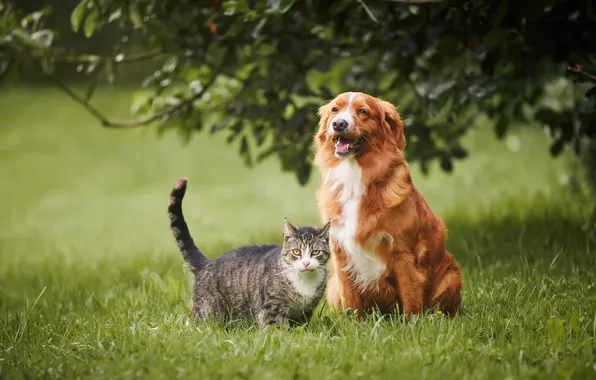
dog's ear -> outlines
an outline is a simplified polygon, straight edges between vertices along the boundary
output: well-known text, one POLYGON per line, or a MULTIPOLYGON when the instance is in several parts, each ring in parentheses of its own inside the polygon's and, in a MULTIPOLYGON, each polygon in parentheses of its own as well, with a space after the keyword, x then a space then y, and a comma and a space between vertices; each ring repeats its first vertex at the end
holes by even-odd
POLYGON ((324 143, 327 137, 327 124, 328 118, 331 112, 331 101, 326 104, 321 106, 318 110, 317 114, 319 118, 319 129, 315 137, 316 138, 316 142, 321 144, 324 143))
POLYGON ((387 123, 396 141, 397 146, 401 152, 405 149, 406 143, 403 127, 403 123, 400 116, 397 111, 394 105, 386 101, 379 100, 381 111, 382 122, 387 123))

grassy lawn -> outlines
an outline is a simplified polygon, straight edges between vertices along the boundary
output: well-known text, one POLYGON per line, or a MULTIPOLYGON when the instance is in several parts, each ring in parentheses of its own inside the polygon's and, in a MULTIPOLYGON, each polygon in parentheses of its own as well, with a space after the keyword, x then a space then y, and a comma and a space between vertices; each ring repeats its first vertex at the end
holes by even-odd
MULTIPOLYGON (((186 326, 189 293, 188 280, 169 230, 166 209, 169 190, 178 176, 189 176, 189 189, 185 203, 186 215, 196 241, 211 257, 240 244, 280 241, 283 217, 297 224, 319 223, 314 194, 319 181, 317 172, 307 187, 299 187, 292 175, 281 173, 275 159, 253 169, 244 167, 234 148, 226 147, 224 136, 197 135, 187 146, 172 132, 159 139, 152 130, 117 131, 101 129, 91 117, 61 94, 44 88, 0 93, 0 211, 0 379, 37 378, 252 378, 256 379, 331 378, 497 379, 512 378, 596 378, 596 242, 588 241, 582 231, 582 216, 591 204, 575 190, 575 177, 568 175, 572 159, 568 156, 550 159, 544 134, 536 129, 515 131, 509 142, 496 142, 484 126, 465 140, 472 151, 470 160, 458 163, 452 176, 435 169, 429 178, 414 170, 413 178, 435 211, 444 218, 451 234, 447 245, 462 265, 465 283, 463 311, 452 320, 438 315, 425 315, 406 323, 398 319, 372 317, 360 323, 321 307, 311 324, 289 332, 204 325, 186 326)), ((126 117, 128 93, 105 91, 101 93, 97 103, 109 113, 126 117)))

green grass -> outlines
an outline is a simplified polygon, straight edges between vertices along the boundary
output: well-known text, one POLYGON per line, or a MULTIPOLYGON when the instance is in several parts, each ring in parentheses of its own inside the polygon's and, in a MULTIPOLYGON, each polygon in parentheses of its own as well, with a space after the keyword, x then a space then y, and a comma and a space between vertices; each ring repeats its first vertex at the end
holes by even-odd
MULTIPOLYGON (((169 190, 179 176, 189 176, 189 191, 184 205, 191 229, 204 251, 213 256, 240 244, 279 241, 284 216, 296 224, 319 223, 314 194, 319 181, 316 174, 307 187, 299 187, 292 174, 282 174, 275 159, 253 169, 244 168, 234 149, 224 144, 224 136, 197 135, 187 147, 171 132, 159 141, 152 131, 118 131, 101 129, 85 112, 59 94, 44 88, 0 93, 0 174, 0 375, 0 379, 37 378, 243 378, 266 379, 313 378, 408 378, 421 379, 596 378, 596 261, 594 245, 582 232, 582 215, 591 205, 575 189, 571 157, 549 158, 545 135, 534 128, 514 130, 520 150, 514 153, 481 126, 465 140, 472 158, 456 165, 454 175, 446 175, 435 168, 428 179, 414 169, 413 178, 435 211, 444 218, 451 235, 447 245, 462 265, 465 283, 463 311, 453 319, 428 314, 406 323, 398 319, 372 317, 361 323, 321 308, 311 324, 286 333, 274 329, 230 328, 214 325, 185 325, 189 294, 188 280, 169 230, 165 208, 169 190)), ((97 103, 114 115, 126 117, 127 93, 103 91, 97 103)))

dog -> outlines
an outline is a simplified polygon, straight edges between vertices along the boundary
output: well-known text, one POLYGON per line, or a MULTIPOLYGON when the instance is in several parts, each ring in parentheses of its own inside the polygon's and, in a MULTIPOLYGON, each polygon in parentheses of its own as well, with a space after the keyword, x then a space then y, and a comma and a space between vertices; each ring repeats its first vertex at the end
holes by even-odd
POLYGON ((320 170, 322 180, 316 196, 322 220, 332 220, 330 242, 332 257, 332 272, 327 289, 327 301, 333 310, 352 310, 359 316, 375 307, 386 313, 398 309, 410 317, 428 308, 435 308, 447 315, 454 315, 460 307, 462 282, 459 264, 445 248, 447 231, 441 219, 435 215, 412 181, 403 153, 406 144, 402 121, 395 107, 390 103, 360 92, 348 92, 339 95, 318 110, 319 126, 314 138, 315 148, 315 164, 320 170))

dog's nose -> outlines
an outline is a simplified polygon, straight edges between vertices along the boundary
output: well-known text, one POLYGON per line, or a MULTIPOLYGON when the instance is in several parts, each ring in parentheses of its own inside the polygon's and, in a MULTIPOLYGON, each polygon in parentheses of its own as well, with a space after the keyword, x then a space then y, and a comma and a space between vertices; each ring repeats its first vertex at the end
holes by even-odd
POLYGON ((348 124, 346 120, 342 119, 338 119, 332 122, 333 129, 337 132, 340 132, 344 130, 348 127, 348 124))

